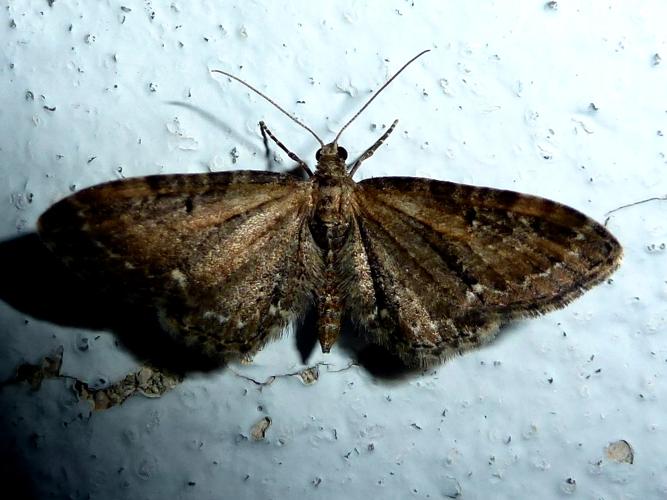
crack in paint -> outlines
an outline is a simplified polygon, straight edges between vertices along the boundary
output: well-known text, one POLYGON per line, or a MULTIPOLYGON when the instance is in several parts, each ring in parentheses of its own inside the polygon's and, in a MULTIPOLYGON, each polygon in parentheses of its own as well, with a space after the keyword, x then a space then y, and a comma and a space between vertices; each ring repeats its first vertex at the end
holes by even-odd
POLYGON ((277 379, 298 376, 304 385, 313 385, 319 378, 319 367, 327 367, 327 373, 337 373, 346 371, 353 367, 358 366, 358 364, 354 362, 350 362, 347 366, 339 369, 330 369, 331 363, 320 362, 319 363, 301 370, 281 374, 271 375, 263 381, 258 380, 250 376, 238 372, 231 368, 228 369, 236 376, 252 383, 260 387, 264 387, 270 385, 277 379))

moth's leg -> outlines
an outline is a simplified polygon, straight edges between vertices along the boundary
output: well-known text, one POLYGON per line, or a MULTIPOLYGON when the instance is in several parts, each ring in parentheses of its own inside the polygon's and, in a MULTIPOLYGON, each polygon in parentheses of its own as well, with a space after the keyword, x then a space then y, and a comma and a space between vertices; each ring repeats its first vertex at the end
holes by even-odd
MULTIPOLYGON (((287 148, 282 142, 278 140, 268 128, 263 121, 260 121, 259 124, 263 136, 268 135, 288 156, 291 159, 297 163, 299 167, 303 169, 309 177, 313 177, 313 173, 304 161, 301 159, 294 153, 287 149, 287 148)), ((265 142, 266 145, 266 139, 265 142)))
POLYGON ((267 165, 267 170, 271 171, 272 169, 272 165, 270 157, 270 150, 268 141, 268 137, 265 130, 265 127, 262 127, 260 123, 260 130, 262 137, 263 142, 265 149, 265 157, 267 165))
POLYGON ((371 157, 374 153, 382 144, 393 131, 398 123, 398 120, 394 120, 394 121, 387 131, 370 147, 364 152, 353 162, 348 166, 349 170, 350 176, 353 176, 357 169, 358 169, 362 162, 371 157))

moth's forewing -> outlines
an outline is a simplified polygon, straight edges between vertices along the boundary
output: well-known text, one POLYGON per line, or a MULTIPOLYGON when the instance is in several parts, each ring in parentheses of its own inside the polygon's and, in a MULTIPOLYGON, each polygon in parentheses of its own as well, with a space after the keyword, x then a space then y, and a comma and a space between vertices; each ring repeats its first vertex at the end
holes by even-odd
POLYGON ((604 227, 578 211, 553 201, 514 192, 424 179, 391 177, 365 180, 358 184, 355 201, 358 208, 350 238, 350 250, 341 264, 347 277, 349 308, 353 317, 381 344, 400 355, 405 362, 414 365, 432 364, 455 353, 476 347, 493 338, 500 324, 514 318, 539 314, 561 307, 612 273, 619 263, 622 251, 618 242, 604 227))
POLYGON ((39 232, 46 245, 74 271, 88 280, 97 281, 100 287, 118 290, 134 301, 141 301, 157 309, 164 327, 178 338, 212 356, 226 358, 257 351, 269 337, 278 334, 289 321, 303 312, 312 293, 313 274, 317 272, 318 257, 303 230, 303 221, 309 215, 310 184, 285 174, 245 171, 207 174, 153 176, 117 181, 85 189, 55 204, 39 220, 39 232))

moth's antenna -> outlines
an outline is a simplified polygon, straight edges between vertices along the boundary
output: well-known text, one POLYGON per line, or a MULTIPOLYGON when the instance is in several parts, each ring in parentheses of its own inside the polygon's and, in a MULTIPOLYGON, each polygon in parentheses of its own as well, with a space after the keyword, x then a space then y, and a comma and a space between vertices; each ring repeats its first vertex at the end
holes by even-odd
POLYGON ((417 59, 426 53, 431 51, 430 49, 426 49, 415 56, 407 62, 384 84, 377 91, 362 107, 342 128, 336 136, 333 142, 336 143, 344 130, 361 114, 382 91, 408 66, 417 59))
POLYGON ((314 131, 284 109, 273 100, 263 93, 248 83, 241 79, 231 74, 224 71, 218 70, 211 70, 211 72, 218 73, 222 74, 242 84, 266 100, 274 106, 293 121, 311 133, 323 148, 325 144, 317 135, 314 131))

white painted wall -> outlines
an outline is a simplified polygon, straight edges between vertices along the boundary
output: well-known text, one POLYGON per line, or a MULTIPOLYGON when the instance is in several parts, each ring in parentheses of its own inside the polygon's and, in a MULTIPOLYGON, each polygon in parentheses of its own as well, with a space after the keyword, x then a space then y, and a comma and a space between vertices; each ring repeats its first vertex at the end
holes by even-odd
MULTIPOLYGON (((327 138, 405 61, 425 47, 434 50, 404 73, 344 135, 342 142, 353 155, 372 143, 381 127, 400 117, 399 129, 357 176, 411 175, 519 190, 567 203, 602 222, 613 208, 667 194, 667 65, 653 56, 667 54, 664 1, 559 1, 553 10, 540 1, 381 1, 374 2, 146 1, 5 0, 0 16, 0 239, 0 281, 0 376, 5 381, 20 363, 37 361, 61 344, 65 347, 63 372, 92 382, 117 380, 140 363, 107 332, 79 325, 77 307, 39 273, 45 262, 35 262, 11 243, 33 231, 40 212, 72 190, 123 176, 265 167, 257 124, 261 118, 301 157, 311 160, 317 146, 310 136, 241 86, 210 74, 211 69, 229 70, 259 87, 327 138), (61 314, 38 314, 52 301, 66 305, 61 314)), ((667 498, 666 426, 667 400, 667 200, 655 200, 612 213, 607 225, 625 247, 625 261, 610 283, 598 287, 560 312, 514 324, 495 344, 419 376, 389 383, 350 365, 350 353, 341 348, 327 356, 314 352, 307 365, 324 362, 318 382, 308 387, 290 375, 260 387, 245 378, 291 373, 303 368, 291 336, 267 347, 251 366, 194 375, 160 399, 132 398, 121 406, 93 414, 62 379, 46 381, 37 393, 23 385, 0 388, 0 432, 6 479, 22 485, 18 472, 31 477, 31 487, 39 498, 322 498, 557 498, 572 493, 583 498, 667 498), (605 455, 606 445, 626 439, 635 451, 634 464, 616 463, 605 455), (251 427, 267 414, 273 421, 263 442, 249 440, 251 427)))

